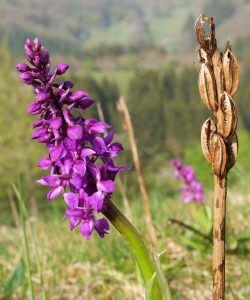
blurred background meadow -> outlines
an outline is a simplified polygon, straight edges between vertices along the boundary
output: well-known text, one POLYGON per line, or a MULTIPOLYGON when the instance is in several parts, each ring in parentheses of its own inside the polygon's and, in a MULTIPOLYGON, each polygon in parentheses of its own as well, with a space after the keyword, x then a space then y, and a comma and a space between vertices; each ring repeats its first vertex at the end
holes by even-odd
MULTIPOLYGON (((213 174, 201 151, 200 142, 200 128, 210 112, 202 105, 198 92, 197 79, 199 66, 197 56, 197 44, 194 31, 194 22, 201 12, 215 18, 219 49, 224 50, 229 39, 240 66, 240 84, 235 98, 238 110, 239 157, 235 167, 230 171, 228 180, 229 186, 227 208, 227 238, 226 285, 227 299, 250 299, 250 229, 249 225, 250 207, 250 44, 250 0, 99 0, 44 1, 26 0, 1 0, 0 7, 0 218, 0 299, 28 299, 28 276, 32 277, 35 299, 91 299, 109 300, 143 299, 143 284, 132 256, 126 244, 113 228, 108 236, 101 241, 96 235, 89 241, 84 240, 78 229, 70 233, 67 221, 63 222, 64 200, 59 198, 48 204, 46 195, 49 190, 38 185, 34 182, 44 174, 37 167, 37 163, 45 151, 42 145, 31 141, 32 119, 26 112, 28 104, 32 102, 34 97, 29 88, 21 84, 14 66, 19 62, 24 62, 23 42, 27 37, 39 37, 51 55, 52 63, 69 63, 71 67, 68 78, 74 82, 76 88, 87 90, 93 99, 101 104, 105 120, 118 130, 116 139, 123 143, 125 149, 118 162, 130 165, 131 171, 120 174, 113 200, 144 236, 147 236, 140 192, 131 154, 129 140, 116 107, 119 97, 123 94, 131 115, 158 239, 157 250, 174 299, 210 299, 212 281, 211 270, 212 248, 211 240, 212 226, 213 174), (204 186, 205 203, 183 203, 180 198, 179 184, 174 177, 170 160, 174 158, 178 158, 187 165, 191 165, 204 186), (29 247, 29 266, 25 263, 29 247), (17 195, 13 189, 13 183, 18 187, 17 195)), ((89 113, 98 118, 96 106, 89 113)))

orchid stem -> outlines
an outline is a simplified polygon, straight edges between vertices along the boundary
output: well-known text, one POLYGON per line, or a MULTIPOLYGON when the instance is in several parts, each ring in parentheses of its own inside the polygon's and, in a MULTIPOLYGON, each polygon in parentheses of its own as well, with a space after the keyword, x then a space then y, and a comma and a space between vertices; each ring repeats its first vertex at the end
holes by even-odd
MULTIPOLYGON (((109 199, 103 213, 113 225, 127 241, 131 248, 133 252, 139 267, 144 283, 147 284, 151 280, 153 276, 156 272, 154 264, 151 256, 149 251, 146 246, 142 238, 135 228, 117 207, 109 199)), ((162 299, 162 294, 159 285, 158 281, 154 288, 154 299, 158 300, 162 299)))

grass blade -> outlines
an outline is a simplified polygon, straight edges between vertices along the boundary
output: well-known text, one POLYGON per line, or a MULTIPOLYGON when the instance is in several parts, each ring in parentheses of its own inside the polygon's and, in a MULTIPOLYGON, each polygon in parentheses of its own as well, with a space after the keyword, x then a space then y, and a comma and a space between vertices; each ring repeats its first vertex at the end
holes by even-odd
POLYGON ((15 193, 19 203, 19 214, 21 227, 22 231, 23 241, 24 253, 24 257, 25 265, 28 276, 28 286, 30 297, 31 300, 35 300, 34 295, 33 285, 32 283, 31 264, 29 249, 27 234, 26 230, 25 219, 25 209, 24 204, 20 190, 13 184, 13 189, 15 193))

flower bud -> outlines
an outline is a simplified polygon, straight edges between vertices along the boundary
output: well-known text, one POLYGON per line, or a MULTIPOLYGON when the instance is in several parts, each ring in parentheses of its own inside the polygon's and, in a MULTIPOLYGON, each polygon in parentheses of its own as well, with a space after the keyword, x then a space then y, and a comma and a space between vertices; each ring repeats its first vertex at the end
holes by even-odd
POLYGON ((41 48, 41 44, 39 39, 37 38, 35 38, 33 43, 34 47, 34 50, 38 52, 38 50, 39 52, 41 48))
POLYGON ((84 91, 80 91, 82 90, 78 91, 77 91, 71 94, 70 98, 71 100, 76 101, 82 99, 83 99, 83 98, 88 96, 88 93, 84 91))
POLYGON ((26 72, 30 70, 30 68, 27 64, 23 63, 21 63, 16 66, 16 70, 22 73, 26 72))
POLYGON ((32 74, 29 72, 25 72, 21 74, 20 77, 23 82, 27 84, 32 84, 33 78, 32 74))
POLYGON ((35 55, 33 51, 25 44, 24 48, 25 50, 26 56, 31 60, 33 60, 35 57, 35 55))
POLYGON ((56 70, 58 71, 56 71, 58 75, 62 75, 63 74, 69 69, 69 65, 67 64, 58 64, 56 70))

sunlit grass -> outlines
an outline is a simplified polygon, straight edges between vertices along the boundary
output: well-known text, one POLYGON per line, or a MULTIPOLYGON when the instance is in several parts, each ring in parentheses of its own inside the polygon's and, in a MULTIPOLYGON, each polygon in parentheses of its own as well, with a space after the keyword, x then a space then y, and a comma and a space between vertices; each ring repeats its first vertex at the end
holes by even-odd
MULTIPOLYGON (((30 268, 34 290, 35 299, 40 299, 42 292, 42 285, 40 276, 37 268, 36 257, 38 252, 44 279, 44 283, 47 299, 135 299, 142 299, 143 291, 143 285, 132 256, 126 244, 116 231, 112 228, 110 234, 101 241, 95 234, 90 241, 86 241, 81 235, 78 229, 71 232, 66 221, 62 222, 62 201, 57 199, 50 204, 50 211, 45 215, 41 212, 35 217, 29 217, 25 220, 28 245, 30 252, 30 268), (36 243, 35 247, 31 229, 29 223, 34 228, 36 243)), ((211 246, 203 246, 204 240, 193 233, 168 222, 169 217, 181 220, 198 228, 204 230, 195 216, 195 206, 183 204, 177 194, 171 198, 167 193, 165 197, 156 190, 150 194, 153 215, 155 220, 159 238, 158 253, 162 253, 160 258, 163 269, 170 283, 170 287, 175 299, 211 299, 211 246)), ((27 283, 27 273, 23 264, 23 251, 21 246, 23 238, 22 230, 13 226, 0 226, 0 276, 1 288, 0 297, 6 297, 6 287, 8 286, 8 295, 15 299, 26 299, 28 294, 27 283)), ((227 282, 240 299, 249 299, 250 293, 245 287, 249 285, 250 275, 247 271, 250 267, 250 258, 245 249, 243 252, 229 253, 227 257, 227 282)), ((246 195, 241 195, 236 187, 229 191, 228 206, 228 232, 233 233, 228 237, 229 246, 233 248, 237 239, 248 227, 248 221, 241 215, 250 205, 250 198, 246 195)), ((145 235, 144 221, 141 215, 140 199, 134 196, 130 201, 133 214, 132 218, 140 232, 145 235)), ((206 190, 206 205, 211 205, 212 197, 212 191, 206 190)), ((123 209, 118 190, 113 200, 123 209)), ((227 287, 228 299, 233 299, 228 285, 227 287)), ((250 242, 246 242, 244 247, 250 248, 250 242)))

